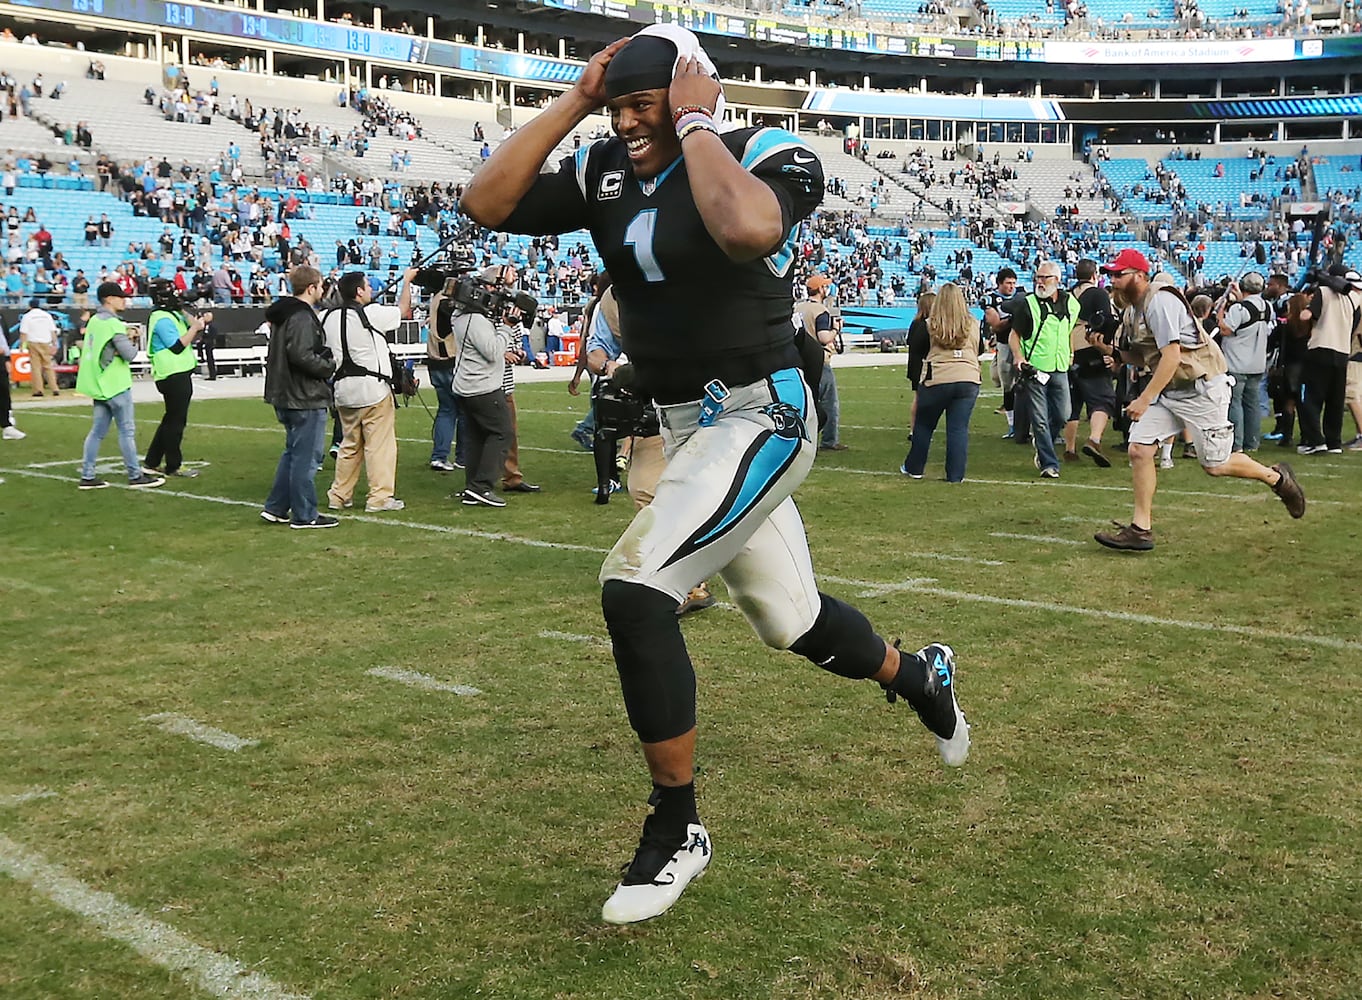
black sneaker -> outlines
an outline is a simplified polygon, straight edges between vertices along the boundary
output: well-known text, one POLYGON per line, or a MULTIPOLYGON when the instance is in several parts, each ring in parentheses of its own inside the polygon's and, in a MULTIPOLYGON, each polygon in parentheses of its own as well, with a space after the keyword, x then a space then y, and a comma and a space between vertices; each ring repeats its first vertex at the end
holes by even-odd
POLYGON ((506 501, 489 490, 485 491, 470 489, 465 489, 461 496, 462 504, 472 506, 483 505, 496 508, 506 507, 506 501))
POLYGON ((674 904, 688 885, 705 870, 712 856, 712 846, 706 828, 698 822, 688 824, 684 834, 673 836, 662 830, 654 813, 645 820, 639 844, 632 862, 626 867, 620 883, 602 908, 602 919, 607 923, 624 924, 642 921, 662 914, 674 904))
POLYGON ((152 475, 142 472, 137 477, 129 479, 128 486, 132 488, 154 488, 162 486, 165 481, 164 476, 158 475, 152 475))
POLYGON ((898 675, 892 683, 881 685, 889 702, 893 703, 902 696, 916 712, 924 725, 934 734, 939 754, 946 765, 959 768, 966 762, 970 747, 970 728, 956 700, 954 678, 956 670, 952 647, 942 643, 933 643, 913 654, 900 653, 901 662, 898 675), (909 656, 916 657, 917 663, 906 663, 909 656))
POLYGON ((104 480, 96 478, 82 478, 79 482, 78 489, 83 490, 93 490, 107 488, 109 484, 104 480))
POLYGON ((326 528, 336 527, 340 522, 339 519, 333 516, 320 514, 310 522, 296 522, 289 524, 292 529, 326 528))

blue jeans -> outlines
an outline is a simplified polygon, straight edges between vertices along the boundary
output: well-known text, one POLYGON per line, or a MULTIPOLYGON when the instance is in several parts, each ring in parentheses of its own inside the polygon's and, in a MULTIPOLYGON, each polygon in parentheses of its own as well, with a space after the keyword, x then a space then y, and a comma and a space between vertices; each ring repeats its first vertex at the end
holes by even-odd
POLYGON ((1059 461, 1054 448, 1054 435, 1064 427, 1070 411, 1071 403, 1067 372, 1049 372, 1048 384, 1042 385, 1034 379, 1026 381, 1024 386, 1030 407, 1031 431, 1033 442, 1041 469, 1059 469, 1059 461))
POLYGON ((286 430, 285 448, 278 463, 273 485, 265 504, 265 510, 280 516, 291 513, 292 523, 309 523, 317 518, 318 506, 315 487, 315 475, 323 460, 327 426, 328 409, 324 408, 300 410, 275 407, 276 417, 286 430))
POLYGON ((912 443, 903 467, 911 475, 921 476, 924 470, 933 434, 944 412, 946 419, 946 481, 951 482, 963 481, 966 470, 969 422, 980 388, 978 383, 957 382, 931 386, 922 386, 917 392, 917 409, 912 431, 912 443))
POLYGON ((1261 442, 1261 407, 1260 400, 1263 374, 1251 374, 1231 373, 1235 383, 1231 389, 1231 397, 1228 417, 1233 426, 1233 450, 1257 450, 1261 442))
POLYGON ((108 431, 112 421, 117 423, 120 448, 129 480, 135 479, 142 474, 135 438, 133 392, 129 389, 107 400, 94 400, 94 411, 92 427, 84 442, 81 475, 83 479, 95 479, 96 463, 100 446, 108 431))
POLYGON ((452 446, 455 456, 455 463, 466 466, 465 443, 467 439, 466 426, 466 416, 457 397, 452 391, 453 369, 429 369, 430 380, 437 398, 437 409, 432 428, 433 444, 430 461, 448 461, 452 446))
POLYGON ((817 390, 817 397, 826 418, 825 424, 821 429, 821 445, 826 446, 834 446, 840 443, 839 426, 840 409, 837 385, 831 363, 825 365, 817 390))

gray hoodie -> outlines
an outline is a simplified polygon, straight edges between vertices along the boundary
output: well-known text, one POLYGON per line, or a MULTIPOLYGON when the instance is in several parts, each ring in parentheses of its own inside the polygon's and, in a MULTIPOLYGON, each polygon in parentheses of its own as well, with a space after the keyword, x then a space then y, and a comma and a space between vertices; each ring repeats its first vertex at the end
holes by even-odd
POLYGON ((505 354, 511 344, 513 333, 509 326, 495 324, 487 317, 473 312, 454 315, 451 321, 452 338, 456 346, 457 358, 452 387, 454 394, 461 396, 479 396, 501 389, 505 366, 505 354))

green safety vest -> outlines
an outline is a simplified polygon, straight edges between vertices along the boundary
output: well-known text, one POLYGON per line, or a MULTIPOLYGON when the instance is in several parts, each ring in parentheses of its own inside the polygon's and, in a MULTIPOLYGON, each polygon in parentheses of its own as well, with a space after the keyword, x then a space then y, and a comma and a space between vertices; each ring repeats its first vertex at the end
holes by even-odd
POLYGON ((1032 317, 1032 333, 1029 338, 1021 339, 1023 354, 1030 365, 1038 371, 1051 372, 1067 371, 1072 362, 1071 332, 1079 314, 1079 303, 1074 295, 1062 292, 1064 311, 1058 310, 1048 301, 1043 304, 1034 294, 1026 296, 1025 301, 1032 317))
POLYGON ((182 313, 159 310, 151 313, 148 322, 149 336, 148 340, 153 379, 159 381, 167 377, 181 372, 193 370, 197 364, 194 351, 187 348, 177 354, 168 348, 154 349, 154 331, 161 319, 170 319, 175 325, 181 338, 188 329, 188 324, 182 313))
POLYGON ((107 367, 101 368, 99 364, 105 348, 111 343, 115 336, 126 333, 126 323, 114 316, 96 316, 86 324, 85 349, 81 356, 77 380, 77 391, 97 400, 107 400, 132 388, 132 372, 130 364, 116 352, 107 367))

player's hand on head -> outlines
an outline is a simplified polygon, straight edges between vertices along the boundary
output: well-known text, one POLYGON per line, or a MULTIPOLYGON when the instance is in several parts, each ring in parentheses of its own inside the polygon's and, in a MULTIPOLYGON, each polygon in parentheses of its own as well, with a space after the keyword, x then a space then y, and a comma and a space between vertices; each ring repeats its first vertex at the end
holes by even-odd
POLYGON ((669 102, 672 110, 683 107, 703 107, 712 112, 716 109, 721 89, 719 82, 707 74, 696 57, 678 59, 673 78, 669 91, 669 102))
POLYGON ((604 83, 605 71, 611 60, 628 42, 630 38, 621 38, 609 44, 591 58, 575 86, 578 91, 596 107, 604 106, 606 98, 604 83))

